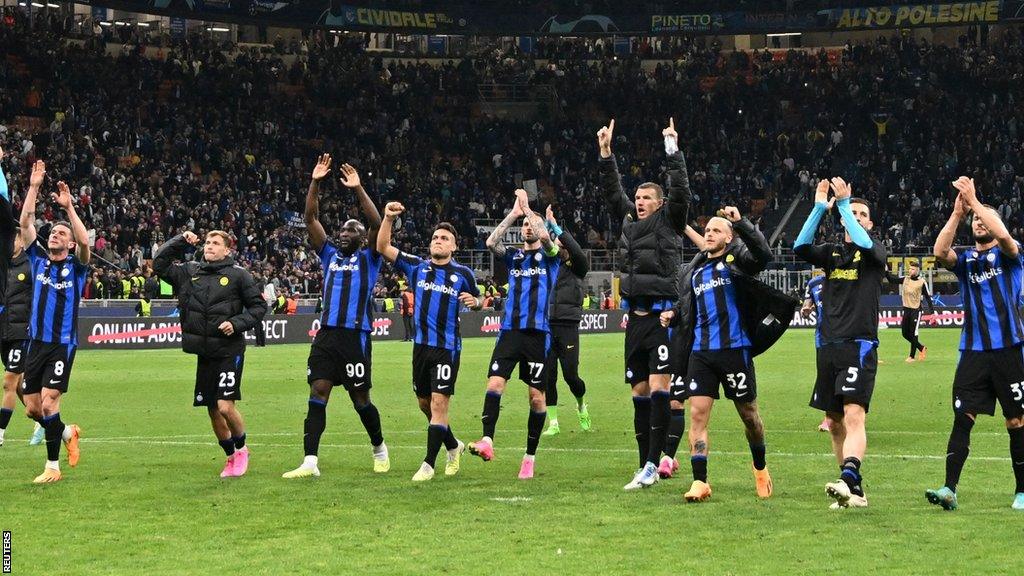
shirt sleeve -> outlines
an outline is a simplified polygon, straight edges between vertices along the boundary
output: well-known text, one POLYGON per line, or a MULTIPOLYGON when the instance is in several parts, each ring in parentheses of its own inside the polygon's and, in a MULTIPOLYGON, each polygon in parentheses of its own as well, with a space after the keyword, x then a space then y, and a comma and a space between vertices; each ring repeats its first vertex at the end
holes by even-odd
POLYGON ((406 276, 406 278, 411 280, 416 268, 422 264, 423 260, 417 257, 404 252, 400 252, 398 257, 395 262, 395 266, 406 276))
POLYGON ((964 250, 957 254, 957 260, 951 270, 957 277, 957 278, 962 280, 966 278, 966 260, 969 250, 964 250))
POLYGON ((31 261, 37 261, 46 257, 42 250, 37 243, 34 242, 25 250, 26 254, 31 261))
POLYGON ((326 272, 328 268, 338 249, 329 241, 323 244, 318 254, 323 268, 326 272))
POLYGON ((504 263, 508 269, 512 269, 514 266, 515 257, 522 252, 521 249, 517 249, 513 250, 506 250, 504 257, 504 263))
POLYGON ((464 291, 478 298, 481 296, 481 295, 478 289, 476 280, 473 274, 470 270, 467 269, 461 272, 462 279, 466 285, 464 291))

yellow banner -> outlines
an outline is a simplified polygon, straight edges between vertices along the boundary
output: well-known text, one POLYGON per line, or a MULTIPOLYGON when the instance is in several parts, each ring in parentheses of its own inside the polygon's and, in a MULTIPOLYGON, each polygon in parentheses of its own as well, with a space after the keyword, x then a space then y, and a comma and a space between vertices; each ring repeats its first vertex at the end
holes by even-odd
POLYGON ((1000 0, 990 0, 989 1, 936 4, 926 4, 855 9, 843 9, 836 25, 840 29, 849 29, 883 27, 893 28, 953 24, 994 23, 999 20, 1000 0))

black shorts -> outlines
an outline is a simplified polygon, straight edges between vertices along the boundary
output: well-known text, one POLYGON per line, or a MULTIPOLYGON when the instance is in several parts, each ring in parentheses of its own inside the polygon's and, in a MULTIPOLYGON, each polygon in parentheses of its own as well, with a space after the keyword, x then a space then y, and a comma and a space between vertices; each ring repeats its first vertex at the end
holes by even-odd
POLYGON ((684 381, 686 388, 686 397, 704 396, 719 399, 719 385, 725 388, 725 397, 736 402, 750 403, 757 399, 756 378, 751 354, 748 348, 702 351, 694 351, 690 354, 687 375, 684 381))
POLYGON ((76 346, 32 340, 28 342, 26 356, 25 379, 22 385, 24 394, 36 394, 41 392, 43 388, 57 390, 62 393, 67 392, 76 350, 76 346))
POLYGON ((867 413, 873 392, 877 370, 877 343, 863 340, 822 345, 816 350, 817 376, 810 406, 827 412, 843 413, 846 402, 861 405, 867 413))
POLYGON ((548 366, 545 370, 546 379, 557 378, 556 362, 561 361, 563 369, 572 372, 574 368, 578 370, 580 354, 579 343, 579 326, 577 322, 572 324, 550 324, 551 350, 548 360, 548 366))
POLYGON ((307 364, 307 380, 310 385, 317 380, 327 380, 335 386, 342 385, 349 391, 372 389, 371 368, 372 341, 368 332, 343 328, 321 328, 314 339, 307 364))
POLYGON ((660 312, 650 312, 646 315, 639 315, 630 310, 628 320, 625 339, 625 382, 632 385, 649 380, 650 375, 670 375, 673 371, 672 351, 670 343, 672 330, 661 326, 660 321, 660 312))
POLYGON ((546 366, 549 360, 551 341, 549 333, 540 331, 512 329, 500 331, 491 359, 488 377, 498 376, 506 380, 510 379, 515 365, 519 364, 519 378, 531 387, 542 391, 546 390, 544 375, 546 366))
POLYGON ((413 390, 418 398, 429 398, 433 392, 449 396, 454 395, 456 382, 460 364, 460 352, 443 348, 426 345, 414 344, 413 353, 413 390))
POLYGON ((244 355, 224 357, 198 357, 194 393, 194 399, 193 406, 217 407, 218 400, 238 401, 242 399, 241 388, 244 363, 244 355))
POLYGON ((1014 418, 1024 415, 1024 347, 1017 346, 990 351, 962 351, 955 374, 952 395, 953 407, 956 412, 993 415, 997 398, 1005 418, 1014 418))
POLYGON ((24 374, 27 359, 26 356, 28 345, 28 340, 23 339, 17 340, 3 340, 0 344, 0 353, 2 353, 2 361, 5 368, 6 372, 17 374, 24 374))

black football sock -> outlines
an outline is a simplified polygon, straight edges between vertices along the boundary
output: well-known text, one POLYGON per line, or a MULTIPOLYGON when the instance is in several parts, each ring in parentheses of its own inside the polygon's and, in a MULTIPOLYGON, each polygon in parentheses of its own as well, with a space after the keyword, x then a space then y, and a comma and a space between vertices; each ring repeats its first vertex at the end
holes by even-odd
POLYGON ((42 419, 42 424, 45 430, 45 436, 47 455, 47 460, 53 462, 58 461, 61 446, 63 439, 64 424, 61 420, 59 412, 42 419))
POLYGON ((482 417, 481 418, 483 426, 483 436, 493 439, 495 434, 496 424, 500 414, 500 410, 501 394, 493 391, 486 391, 482 417))
POLYGON ((223 450, 226 456, 232 456, 235 451, 235 445, 233 439, 229 438, 224 440, 218 440, 219 445, 223 450))
POLYGON ((381 426, 381 422, 379 412, 376 406, 371 401, 365 405, 355 408, 369 437, 372 446, 376 447, 381 445, 384 441, 381 426))
POLYGON ((639 467, 643 467, 646 462, 649 446, 650 425, 651 413, 651 401, 650 397, 640 396, 633 396, 634 414, 634 429, 638 449, 639 463, 639 467))
POLYGON ((245 447, 246 439, 246 433, 243 432, 241 435, 236 437, 234 435, 232 438, 236 450, 240 450, 245 447))
POLYGON ((1016 484, 1015 493, 1024 493, 1024 427, 1013 429, 1008 430, 1010 438, 1010 452, 1016 484))
POLYGON ((446 429, 446 434, 443 440, 444 445, 447 450, 452 450, 458 447, 458 441, 454 435, 449 425, 446 429))
POLYGON ((5 430, 8 426, 13 414, 13 410, 4 408, 0 408, 0 430, 5 430))
POLYGON ((957 412, 954 417, 954 421, 947 445, 945 472, 945 486, 954 492, 956 492, 962 470, 969 455, 970 449, 970 435, 975 421, 965 414, 957 412))
POLYGON ((308 409, 307 416, 304 422, 304 454, 308 456, 314 456, 318 455, 319 443, 326 426, 326 402, 315 398, 310 398, 308 402, 308 409))
POLYGON ((536 412, 531 410, 528 417, 528 433, 526 449, 526 454, 532 456, 536 453, 544 423, 547 416, 547 411, 536 412))
POLYGON ((861 462, 857 457, 847 457, 840 468, 841 472, 841 478, 849 487, 852 493, 859 496, 864 496, 862 485, 862 476, 860 472, 861 462))
POLYGON ((692 473, 694 480, 695 480, 707 483, 708 473, 708 460, 707 455, 691 455, 691 461, 692 473))
POLYGON ((439 452, 444 439, 448 432, 448 427, 438 424, 432 424, 428 426, 427 453, 424 462, 433 468, 435 466, 437 455, 439 452))
POLYGON ((685 429, 685 413, 684 409, 671 409, 671 414, 664 452, 666 456, 674 459, 676 455, 681 439, 685 429))
POLYGON ((766 445, 762 443, 760 444, 749 444, 750 449, 753 461, 753 465, 756 470, 764 470, 766 466, 766 445))
POLYGON ((670 400, 671 396, 669 391, 658 391, 652 392, 651 399, 650 426, 650 435, 648 452, 646 458, 646 463, 657 465, 665 446, 669 423, 671 416, 670 400))

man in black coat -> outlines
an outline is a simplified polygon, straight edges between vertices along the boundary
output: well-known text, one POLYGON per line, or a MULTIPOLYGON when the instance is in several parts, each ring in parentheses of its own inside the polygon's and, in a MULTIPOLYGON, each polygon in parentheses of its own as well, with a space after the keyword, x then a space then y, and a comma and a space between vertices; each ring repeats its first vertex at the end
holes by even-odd
POLYGON ((203 261, 172 262, 184 259, 186 246, 198 244, 199 239, 195 233, 187 232, 171 239, 155 254, 153 266, 157 274, 174 287, 178 298, 184 351, 198 356, 193 406, 206 406, 216 437, 228 458, 220 477, 241 477, 247 470, 249 456, 243 419, 235 404, 240 398, 245 346, 244 331, 259 327, 267 308, 260 289, 249 272, 236 264, 232 255, 233 239, 227 232, 215 230, 208 233, 203 248, 203 261))
POLYGON ((756 402, 757 392, 753 358, 776 342, 787 327, 798 305, 798 301, 759 282, 754 276, 764 270, 771 258, 771 250, 763 235, 733 207, 726 207, 719 217, 712 218, 705 227, 704 250, 679 272, 679 300, 677 308, 661 313, 662 325, 679 327, 679 336, 674 342, 674 355, 680 361, 679 374, 686 374, 672 390, 674 397, 689 397, 691 410, 690 443, 694 482, 684 497, 691 502, 704 501, 712 495, 707 479, 708 441, 708 424, 714 400, 719 398, 719 386, 724 387, 726 398, 733 401, 744 425, 753 460, 755 481, 758 497, 767 498, 772 495, 772 482, 766 466, 764 430, 756 402))

